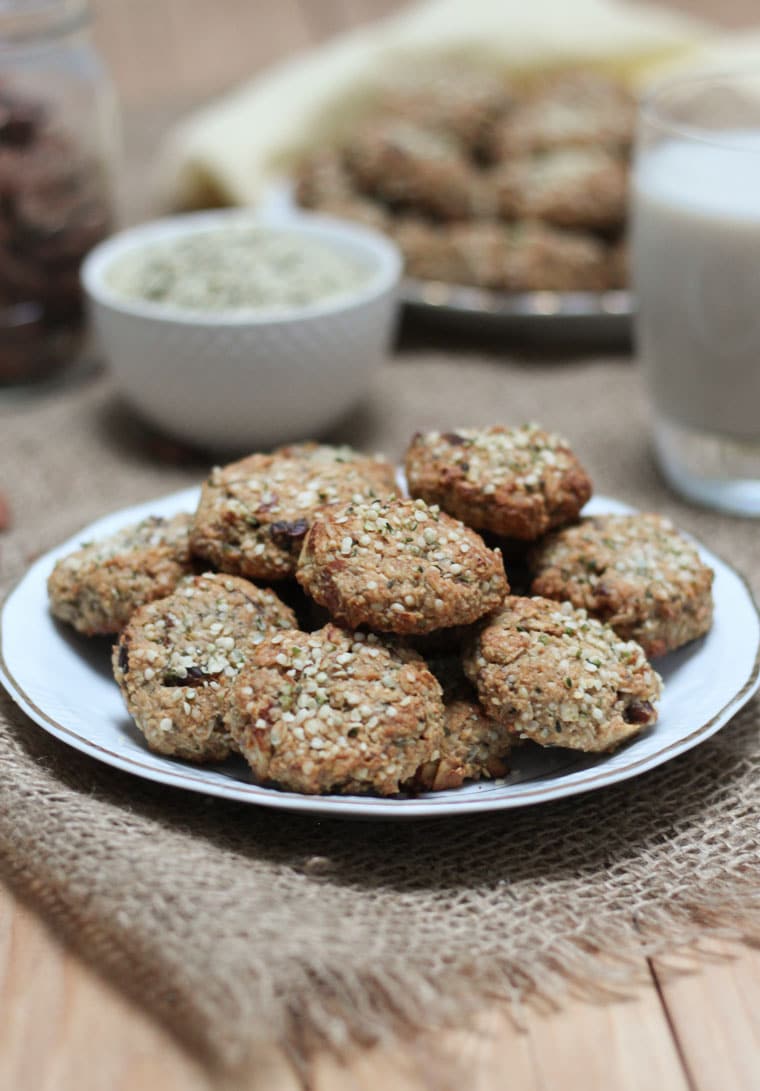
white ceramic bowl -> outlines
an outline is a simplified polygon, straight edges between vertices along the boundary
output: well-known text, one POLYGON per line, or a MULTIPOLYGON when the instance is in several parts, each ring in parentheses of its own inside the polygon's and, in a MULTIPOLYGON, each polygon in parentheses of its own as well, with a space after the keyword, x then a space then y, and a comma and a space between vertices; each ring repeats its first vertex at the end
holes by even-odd
POLYGON ((99 342, 121 392, 136 409, 162 430, 199 446, 226 451, 251 450, 284 441, 316 437, 350 410, 365 393, 372 374, 386 355, 394 329, 398 286, 403 262, 396 247, 377 232, 330 217, 302 214, 274 222, 256 220, 250 212, 224 210, 164 218, 117 234, 96 247, 83 263, 82 278, 99 342), (119 296, 107 283, 106 271, 121 255, 157 241, 240 223, 257 223, 317 240, 346 255, 366 272, 354 290, 312 305, 277 311, 250 310, 224 314, 199 312, 119 296))

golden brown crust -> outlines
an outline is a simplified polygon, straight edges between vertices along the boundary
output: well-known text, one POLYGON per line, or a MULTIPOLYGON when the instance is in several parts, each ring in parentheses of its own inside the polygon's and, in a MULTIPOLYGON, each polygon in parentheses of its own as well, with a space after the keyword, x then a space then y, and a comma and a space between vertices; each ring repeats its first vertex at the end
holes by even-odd
POLYGON ((610 246, 608 258, 609 278, 610 287, 614 289, 625 289, 630 283, 630 250, 627 237, 623 237, 610 246))
POLYGON ((307 794, 375 792, 384 795, 396 794, 422 763, 437 759, 442 735, 443 709, 439 684, 416 654, 386 646, 371 634, 352 633, 331 624, 311 635, 295 631, 276 635, 260 644, 235 685, 230 720, 233 736, 258 779, 307 794))
POLYGON ((417 126, 449 134, 465 145, 473 156, 480 156, 490 143, 494 124, 507 112, 514 100, 514 92, 505 77, 474 69, 467 70, 459 66, 447 68, 437 67, 431 71, 413 72, 406 77, 396 77, 392 85, 382 90, 377 103, 379 112, 403 118, 417 126))
POLYGON ((499 211, 507 219, 539 219, 561 228, 599 230, 608 230, 622 226, 627 210, 628 170, 621 157, 602 148, 561 148, 532 157, 508 161, 497 170, 495 177, 499 211))
POLYGON ((188 537, 191 517, 185 513, 169 519, 153 516, 104 539, 84 545, 80 549, 58 561, 48 580, 48 593, 53 614, 87 636, 114 634, 120 632, 137 608, 171 593, 180 579, 192 571, 188 537))
POLYGON ((509 772, 508 760, 514 741, 511 729, 495 720, 484 711, 473 692, 460 687, 457 695, 445 699, 444 727, 439 759, 423 764, 416 773, 413 786, 418 790, 441 791, 459 787, 466 781, 504 777, 509 772))
POLYGON ((636 102, 624 84, 587 70, 558 72, 516 90, 498 76, 460 66, 412 72, 375 96, 377 113, 348 133, 339 146, 315 154, 300 167, 296 198, 301 204, 369 224, 385 231, 400 245, 410 277, 504 292, 601 292, 624 285, 625 265, 606 240, 623 229, 627 213, 627 183, 636 102))
POLYGON ((493 212, 493 189, 487 184, 488 180, 467 161, 457 141, 443 133, 420 127, 402 119, 389 119, 370 124, 357 133, 346 150, 347 162, 360 190, 393 206, 411 207, 444 220, 458 220, 493 212))
POLYGON ((313 156, 299 167, 296 182, 296 199, 300 206, 357 222, 381 231, 387 228, 389 215, 386 209, 379 203, 360 193, 354 183, 338 150, 327 150, 313 156))
POLYGON ((513 226, 502 285, 504 290, 517 292, 546 291, 568 292, 575 291, 604 291, 609 285, 608 254, 605 246, 599 239, 588 233, 577 231, 561 231, 543 223, 527 221, 513 226))
POLYGON ((213 471, 204 485, 191 531, 192 552, 223 571, 263 580, 275 580, 292 577, 304 537, 316 512, 326 505, 350 500, 355 497, 369 499, 396 491, 395 472, 386 460, 357 453, 350 448, 305 443, 277 449, 273 454, 256 454, 213 471))
POLYGON ((406 217, 391 225, 389 231, 404 255, 408 275, 416 278, 497 290, 521 292, 540 290, 563 291, 600 291, 609 287, 609 255, 607 247, 598 239, 587 233, 564 231, 537 222, 513 224, 479 222, 434 226, 420 219, 406 217))
POLYGON ((325 606, 335 618, 353 628, 365 625, 376 632, 419 633, 471 623, 497 607, 509 591, 500 552, 489 550, 477 533, 421 500, 384 500, 327 509, 315 520, 305 540, 297 571, 298 581, 317 602, 325 606))
POLYGON ((612 629, 567 603, 560 604, 546 599, 509 597, 502 610, 487 622, 465 657, 465 671, 475 685, 485 711, 519 735, 543 746, 560 746, 590 752, 610 751, 657 721, 655 705, 661 693, 661 681, 637 643, 620 641, 612 629))
POLYGON ((554 599, 569 601, 609 624, 621 638, 638 641, 650 657, 659 656, 707 633, 712 623, 712 570, 703 564, 695 547, 677 532, 670 521, 656 514, 639 513, 632 515, 595 516, 550 535, 531 552, 530 563, 534 575, 532 592, 554 599))
POLYGON ((415 435, 406 453, 405 468, 411 494, 436 504, 472 527, 506 537, 524 540, 535 540, 549 529, 574 520, 593 492, 590 478, 565 440, 533 425, 510 428, 499 426, 415 435))
POLYGON ((587 71, 566 73, 540 81, 507 115, 495 129, 493 151, 494 158, 501 161, 517 156, 548 151, 560 147, 607 147, 627 152, 631 147, 635 130, 636 108, 635 99, 621 83, 596 73, 587 71))
POLYGON ((270 632, 295 625, 295 615, 270 591, 258 588, 245 580, 222 574, 208 574, 182 580, 172 595, 139 608, 123 632, 113 651, 113 671, 131 715, 153 751, 193 761, 222 761, 234 747, 226 722, 226 705, 230 684, 260 641, 270 632))

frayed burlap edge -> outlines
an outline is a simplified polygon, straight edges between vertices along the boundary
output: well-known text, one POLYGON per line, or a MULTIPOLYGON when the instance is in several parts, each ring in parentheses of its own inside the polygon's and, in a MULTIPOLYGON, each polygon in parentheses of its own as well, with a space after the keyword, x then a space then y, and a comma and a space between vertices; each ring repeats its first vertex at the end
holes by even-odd
MULTIPOLYGON (((722 877, 712 873, 709 882, 673 892, 667 903, 587 920, 566 933, 548 934, 518 954, 479 947, 477 952, 455 951, 450 958, 416 961, 412 973, 408 959, 390 952, 380 966, 315 963, 289 966, 286 985, 260 979, 250 983, 254 1024, 241 1033, 238 1025, 221 1019, 214 997, 188 987, 175 965, 156 966, 157 937, 125 931, 122 923, 76 901, 67 887, 50 885, 49 876, 25 864, 19 846, 0 825, 0 859, 4 873, 20 896, 43 914, 56 933, 108 979, 116 982, 142 1007, 148 1009, 206 1062, 230 1073, 254 1060, 258 1050, 277 1043, 301 1072, 316 1050, 328 1050, 344 1058, 356 1047, 398 1041, 420 1031, 464 1025, 491 1003, 506 1005, 519 1025, 524 1005, 557 1006, 568 993, 593 1001, 628 995, 647 975, 646 959, 688 953, 696 959, 709 939, 760 942, 760 895, 757 884, 757 856, 722 877)), ((741 735, 756 736, 753 709, 741 716, 741 735)), ((733 820, 758 823, 754 802, 733 820)), ((101 783, 123 775, 99 768, 95 774, 101 783)), ((56 803, 65 807, 70 787, 62 786, 56 803)), ((21 723, 21 731, 37 732, 35 725, 21 723)), ((77 755, 76 761, 86 766, 95 764, 77 755)), ((45 747, 60 748, 56 742, 46 741, 45 747)), ((442 823, 431 822, 429 833, 442 823)), ((506 913, 505 928, 513 924, 506 913)))

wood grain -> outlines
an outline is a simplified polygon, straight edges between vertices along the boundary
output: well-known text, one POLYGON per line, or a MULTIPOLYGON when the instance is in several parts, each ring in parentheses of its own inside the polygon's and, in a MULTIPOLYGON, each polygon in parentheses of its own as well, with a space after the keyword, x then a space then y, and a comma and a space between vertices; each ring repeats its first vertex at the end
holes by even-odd
POLYGON ((169 1036, 69 954, 49 934, 38 920, 0 888, 0 1044, 0 1088, 16 1091, 98 1091, 137 1087, 162 1088, 166 1091, 206 1091, 210 1085, 202 1069, 177 1048, 169 1036))
MULTIPOLYGON (((319 1056, 307 1078, 308 1091, 436 1091, 449 1085, 475 1091, 551 1091, 757 1091, 760 1086, 760 954, 757 950, 717 948, 720 958, 686 975, 675 975, 660 963, 654 965, 655 977, 630 1000, 599 1005, 570 1001, 551 1014, 527 1013, 521 1030, 503 1010, 486 1011, 470 1029, 425 1036, 406 1046, 369 1049, 345 1065, 319 1056)), ((67 952, 29 911, 0 888, 0 1089, 14 1091, 206 1091, 222 1085, 163 1030, 67 952)), ((98 43, 110 63, 126 110, 133 166, 140 167, 167 120, 207 96, 223 91, 259 68, 334 33, 402 6, 400 0, 192 0, 96 0, 98 43)), ((295 1091, 304 1084, 275 1051, 229 1083, 230 1091, 295 1091)), ((678 0, 672 5, 737 26, 758 17, 755 0, 678 0)))
MULTIPOLYGON (((525 1012, 521 1029, 504 1010, 484 1012, 471 1029, 428 1035, 407 1046, 369 1049, 344 1065, 327 1056, 318 1057, 308 1077, 309 1091, 411 1091, 467 1086, 469 1091, 494 1091, 502 1087, 507 1063, 510 1088, 532 1091, 561 1087, 567 1091, 651 1091, 688 1091, 689 1085, 655 987, 643 987, 633 999, 605 1005, 571 1001, 558 1010, 544 1014, 525 1012)), ((147 1016, 65 951, 36 918, 0 887, 0 1011, 7 1014, 0 1022, 0 1088, 18 1091, 120 1091, 207 1091, 220 1083, 147 1016)), ((255 1069, 243 1072, 229 1082, 230 1091, 295 1091, 303 1085, 283 1057, 273 1051, 269 1057, 258 1057, 255 1069)), ((739 1026, 733 1045, 742 1048, 744 1028, 739 1026)), ((742 1091, 751 1084, 731 1084, 742 1091)))
POLYGON ((689 972, 678 971, 661 963, 655 963, 655 972, 673 1032, 695 1091, 757 1091, 760 1086, 760 949, 717 943, 710 947, 711 961, 702 961, 696 971, 692 964, 689 972))

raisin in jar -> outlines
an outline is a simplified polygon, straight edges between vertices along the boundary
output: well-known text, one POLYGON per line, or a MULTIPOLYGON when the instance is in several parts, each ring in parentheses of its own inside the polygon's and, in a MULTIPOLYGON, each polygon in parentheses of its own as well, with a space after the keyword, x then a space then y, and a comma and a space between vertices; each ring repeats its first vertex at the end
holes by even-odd
POLYGON ((0 383, 29 382, 52 374, 78 358, 83 345, 84 309, 78 267, 88 250, 109 232, 112 214, 112 183, 118 139, 115 101, 109 78, 89 38, 90 7, 81 0, 0 0, 0 383))

